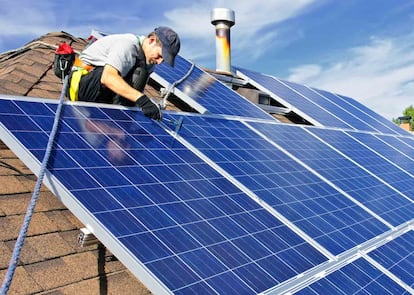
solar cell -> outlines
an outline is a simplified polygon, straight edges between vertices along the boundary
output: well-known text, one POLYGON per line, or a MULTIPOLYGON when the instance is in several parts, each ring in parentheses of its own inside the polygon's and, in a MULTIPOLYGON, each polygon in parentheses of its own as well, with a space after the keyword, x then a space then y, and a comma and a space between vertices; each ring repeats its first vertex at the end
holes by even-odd
MULTIPOLYGON (((207 113, 231 115, 257 118, 275 120, 274 118, 258 107, 218 80, 195 65, 189 76, 181 83, 177 84, 174 93, 176 95, 200 113, 207 113)), ((186 75, 193 65, 190 62, 181 56, 177 56, 174 68, 164 64, 158 65, 151 77, 163 86, 167 88, 172 84, 179 80, 186 75)))
MULTIPOLYGON (((395 226, 412 220, 414 211, 413 202, 397 191, 373 175, 369 173, 351 159, 347 157, 330 147, 325 143, 312 136, 310 132, 319 132, 319 128, 303 127, 277 124, 257 123, 248 123, 252 126, 319 174, 349 197, 358 202, 386 223, 395 226)), ((328 129, 321 129, 320 133, 324 133, 322 132, 328 129)), ((348 140, 342 143, 346 144, 351 140, 348 140)), ((343 131, 335 131, 339 133, 343 131)), ((322 136, 322 140, 326 139, 322 136)), ((325 140, 329 141, 329 137, 325 140)))
MULTIPOLYGON (((49 187, 82 222, 90 227, 95 236, 107 246, 135 275, 155 293, 173 292, 179 294, 209 293, 248 294, 259 293, 326 261, 326 257, 294 232, 198 155, 174 139, 166 122, 162 124, 147 119, 139 112, 118 107, 97 107, 80 103, 75 105, 65 105, 45 180, 49 187)), ((44 123, 53 120, 56 103, 48 101, 32 101, 0 99, 0 129, 1 139, 12 148, 33 171, 38 172, 51 124, 44 123), (33 145, 23 145, 33 140, 38 142, 33 145)))

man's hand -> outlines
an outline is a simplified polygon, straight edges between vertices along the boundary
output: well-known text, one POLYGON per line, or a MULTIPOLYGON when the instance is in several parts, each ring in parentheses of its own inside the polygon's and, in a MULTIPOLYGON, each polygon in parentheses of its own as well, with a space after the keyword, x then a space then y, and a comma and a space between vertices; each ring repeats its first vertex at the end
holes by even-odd
POLYGON ((160 108, 154 103, 145 95, 139 97, 136 102, 136 105, 140 107, 145 116, 149 117, 156 120, 160 121, 162 117, 162 114, 160 108))

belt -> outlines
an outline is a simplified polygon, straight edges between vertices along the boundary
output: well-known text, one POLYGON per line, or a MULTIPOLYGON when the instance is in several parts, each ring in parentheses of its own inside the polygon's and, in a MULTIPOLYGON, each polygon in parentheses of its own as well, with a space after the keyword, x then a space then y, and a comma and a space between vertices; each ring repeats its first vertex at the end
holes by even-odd
POLYGON ((82 68, 88 71, 88 72, 92 70, 94 67, 94 66, 83 63, 83 62, 80 58, 76 57, 73 65, 75 67, 82 68))
POLYGON ((71 78, 69 86, 69 97, 71 101, 76 101, 78 100, 78 96, 80 81, 83 76, 89 74, 89 71, 83 68, 79 67, 78 70, 73 71, 71 75, 71 78))

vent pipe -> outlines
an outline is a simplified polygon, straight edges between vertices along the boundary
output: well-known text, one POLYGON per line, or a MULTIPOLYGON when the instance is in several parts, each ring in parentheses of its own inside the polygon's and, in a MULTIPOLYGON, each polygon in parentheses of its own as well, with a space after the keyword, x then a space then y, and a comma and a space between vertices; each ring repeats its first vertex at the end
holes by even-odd
POLYGON ((231 73, 230 34, 230 29, 235 23, 235 15, 234 11, 226 8, 214 8, 211 12, 211 23, 215 26, 216 30, 216 71, 231 73))

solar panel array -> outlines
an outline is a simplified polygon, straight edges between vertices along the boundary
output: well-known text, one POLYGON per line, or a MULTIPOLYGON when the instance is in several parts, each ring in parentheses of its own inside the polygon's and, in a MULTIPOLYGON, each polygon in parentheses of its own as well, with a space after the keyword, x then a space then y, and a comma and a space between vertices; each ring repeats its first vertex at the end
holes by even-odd
POLYGON ((168 90, 173 84, 189 73, 189 75, 183 82, 176 85, 173 93, 200 113, 207 113, 229 115, 267 119, 274 119, 267 113, 251 102, 247 100, 211 75, 181 56, 177 56, 174 68, 164 63, 157 66, 151 76, 156 81, 168 90))
MULTIPOLYGON (((331 145, 332 141, 330 135, 333 133, 340 136, 343 131, 312 128, 304 128, 293 126, 276 125, 271 128, 267 128, 262 125, 254 124, 254 127, 308 166, 348 196, 362 205, 379 217, 387 224, 391 224, 395 226, 412 219, 414 206, 413 201, 407 198, 404 194, 388 184, 375 174, 370 173, 367 168, 357 163, 354 158, 360 158, 360 150, 364 149, 364 145, 359 145, 356 150, 351 152, 348 156, 331 145), (323 141, 317 140, 308 132, 320 134, 323 141)), ((382 161, 381 157, 378 156, 369 160, 368 165, 382 161)), ((349 145, 353 143, 352 139, 342 138, 345 140, 340 144, 349 145)), ((404 172, 400 170, 402 176, 404 172)))
MULTIPOLYGON (((155 294, 338 294, 407 294, 414 292, 414 202, 412 193, 414 150, 413 137, 383 122, 381 117, 341 96, 343 106, 328 100, 329 93, 285 82, 260 74, 254 76, 257 85, 267 90, 277 80, 278 94, 298 101, 316 126, 290 125, 279 123, 217 80, 195 67, 188 78, 174 90, 187 100, 189 96, 202 114, 164 112, 164 120, 159 122, 148 119, 138 110, 115 106, 84 103, 65 103, 53 149, 47 168, 45 183, 82 222, 155 294), (208 86, 191 93, 189 89, 202 76, 208 80, 208 86), (372 121, 362 120, 352 108, 357 108, 372 121), (184 120, 181 128, 177 129, 178 120, 184 120)), ((26 164, 34 173, 38 174, 54 119, 57 102, 32 98, 0 97, 0 137, 26 164)), ((179 56, 176 69, 159 67, 156 75, 168 86, 188 71, 190 63, 179 56)))
MULTIPOLYGON (((275 146, 272 142, 284 141, 288 145, 298 147, 298 144, 290 142, 284 137, 284 133, 295 136, 300 132, 287 125, 276 125, 261 123, 250 123, 255 129, 274 137, 270 142, 241 122, 216 119, 212 122, 203 118, 197 118, 186 119, 186 128, 179 134, 186 140, 218 165, 277 212, 282 215, 331 253, 337 255, 390 229, 386 225, 347 198, 339 191, 292 158, 287 156, 282 150, 275 146), (341 229, 334 225, 341 224, 341 229)), ((313 143, 302 141, 308 146, 313 143)), ((311 142, 312 136, 308 136, 311 142)), ((302 135, 298 138, 304 139, 302 135)))
POLYGON ((302 116, 315 125, 319 126, 336 127, 344 129, 363 130, 371 132, 376 132, 407 136, 407 132, 366 107, 354 99, 322 90, 309 87, 280 79, 272 76, 241 68, 235 68, 238 75, 242 77, 262 91, 266 92, 274 99, 290 108, 295 112, 302 116))

